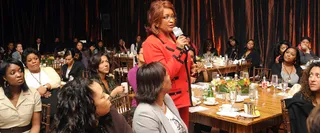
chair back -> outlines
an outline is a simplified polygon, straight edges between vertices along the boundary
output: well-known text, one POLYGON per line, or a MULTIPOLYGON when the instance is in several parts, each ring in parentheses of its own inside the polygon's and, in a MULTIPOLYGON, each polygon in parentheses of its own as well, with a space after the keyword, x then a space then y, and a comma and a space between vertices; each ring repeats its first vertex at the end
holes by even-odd
POLYGON ((41 120, 41 131, 45 133, 49 133, 50 131, 50 112, 51 108, 50 104, 42 104, 41 120))
POLYGON ((271 69, 265 68, 254 68, 253 73, 253 82, 256 82, 262 80, 263 77, 265 76, 267 80, 271 81, 270 80, 271 74, 271 69))
POLYGON ((111 102, 113 106, 117 109, 118 113, 123 115, 126 119, 130 126, 132 122, 131 110, 131 106, 130 97, 129 98, 128 94, 124 94, 120 96, 113 99, 112 100, 111 102))
POLYGON ((283 121, 284 129, 285 129, 287 133, 291 133, 290 121, 288 109, 286 107, 285 99, 281 99, 281 105, 282 113, 283 121))

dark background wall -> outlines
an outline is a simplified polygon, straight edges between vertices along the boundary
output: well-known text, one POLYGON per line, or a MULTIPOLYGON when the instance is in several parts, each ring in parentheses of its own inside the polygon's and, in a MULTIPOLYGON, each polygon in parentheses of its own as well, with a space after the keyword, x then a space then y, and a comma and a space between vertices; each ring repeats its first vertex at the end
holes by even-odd
MULTIPOLYGON (((243 48, 248 39, 255 39, 256 47, 261 53, 261 58, 265 64, 272 53, 268 52, 281 40, 289 40, 295 46, 298 44, 302 36, 310 36, 312 39, 312 50, 319 55, 320 51, 319 41, 320 3, 318 0, 171 0, 175 6, 178 19, 177 25, 182 28, 185 33, 189 35, 194 43, 201 49, 202 42, 206 39, 211 39, 215 42, 215 46, 222 55, 225 52, 226 42, 229 36, 235 36, 243 48)), ((84 40, 93 41, 103 39, 106 45, 111 48, 115 46, 120 38, 124 38, 128 47, 133 42, 136 35, 139 34, 146 38, 145 27, 147 24, 147 11, 152 0, 0 0, 0 43, 3 47, 10 41, 21 41, 25 46, 29 46, 35 42, 36 37, 41 37, 44 43, 49 47, 53 47, 52 45, 55 37, 59 37, 67 46, 74 36, 84 40)))

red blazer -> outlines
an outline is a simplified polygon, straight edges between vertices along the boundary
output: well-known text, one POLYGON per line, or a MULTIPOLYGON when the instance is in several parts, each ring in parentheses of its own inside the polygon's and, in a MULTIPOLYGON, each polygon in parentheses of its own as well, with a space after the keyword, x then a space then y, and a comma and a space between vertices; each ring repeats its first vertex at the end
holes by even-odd
MULTIPOLYGON (((157 38, 154 34, 149 36, 148 37, 143 44, 143 47, 145 63, 157 62, 158 61, 162 63, 165 67, 167 71, 167 72, 170 76, 172 84, 172 89, 168 92, 173 100, 177 108, 188 107, 190 106, 190 101, 188 89, 188 78, 187 74, 187 70, 188 70, 190 74, 190 67, 192 62, 190 58, 190 56, 188 56, 188 69, 185 68, 185 66, 184 62, 186 57, 187 57, 185 52, 184 52, 173 43, 166 38, 163 34, 159 33, 157 38)), ((171 35, 174 40, 175 42, 175 38, 171 35)))

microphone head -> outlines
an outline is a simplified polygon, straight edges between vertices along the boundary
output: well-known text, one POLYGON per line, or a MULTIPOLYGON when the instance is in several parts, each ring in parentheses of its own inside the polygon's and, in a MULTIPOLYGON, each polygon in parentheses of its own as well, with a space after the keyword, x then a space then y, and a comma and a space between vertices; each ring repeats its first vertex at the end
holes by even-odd
POLYGON ((177 27, 175 27, 173 28, 173 32, 175 36, 175 37, 179 37, 179 36, 183 35, 183 33, 181 29, 177 27))

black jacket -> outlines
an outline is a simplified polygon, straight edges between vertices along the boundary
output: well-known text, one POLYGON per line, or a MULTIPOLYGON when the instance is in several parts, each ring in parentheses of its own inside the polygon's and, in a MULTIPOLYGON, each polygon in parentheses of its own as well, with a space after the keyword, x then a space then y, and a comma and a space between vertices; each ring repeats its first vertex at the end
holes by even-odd
POLYGON ((293 97, 294 98, 286 99, 285 98, 286 106, 289 112, 289 116, 291 129, 291 133, 307 133, 308 131, 307 132, 306 120, 314 106, 311 101, 309 101, 305 100, 301 92, 297 92, 293 97))
POLYGON ((237 46, 233 47, 231 47, 227 48, 226 53, 225 51, 225 55, 228 55, 228 58, 232 58, 234 61, 234 59, 238 59, 239 55, 239 50, 237 46))
POLYGON ((62 80, 66 82, 67 80, 68 82, 71 75, 72 75, 73 78, 77 78, 82 76, 82 73, 84 69, 84 65, 80 62, 79 61, 75 61, 69 73, 68 77, 66 77, 66 74, 68 66, 69 65, 65 64, 63 65, 61 71, 62 69, 62 80))
MULTIPOLYGON (((282 79, 281 73, 282 67, 282 63, 276 63, 274 64, 273 64, 271 69, 272 73, 273 74, 279 75, 277 76, 279 77, 277 78, 282 79)), ((296 74, 300 77, 302 76, 302 68, 298 65, 294 65, 294 66, 296 70, 296 74)), ((299 77, 299 81, 300 83, 300 79, 299 77)), ((289 85, 289 87, 291 86, 293 85, 289 85)))

